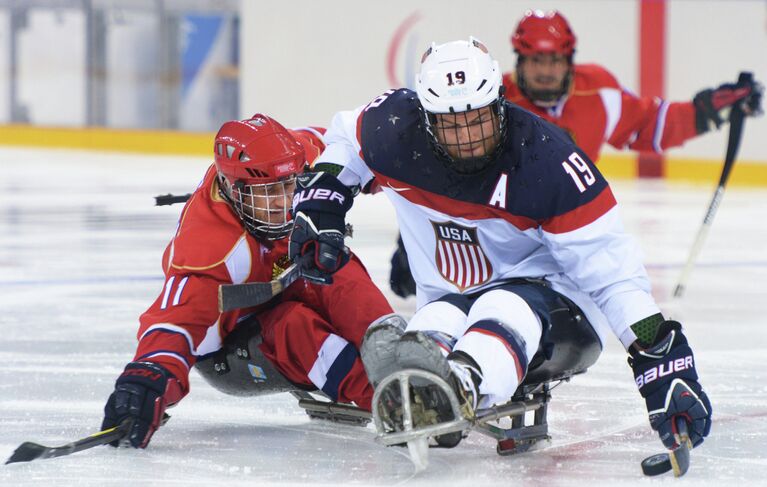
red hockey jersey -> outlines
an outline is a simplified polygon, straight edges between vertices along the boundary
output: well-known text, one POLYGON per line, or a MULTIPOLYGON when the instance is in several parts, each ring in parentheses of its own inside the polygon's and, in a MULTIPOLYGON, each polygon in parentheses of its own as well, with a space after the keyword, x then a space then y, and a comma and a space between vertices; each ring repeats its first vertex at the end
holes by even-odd
POLYGON ((539 107, 522 95, 516 83, 515 73, 505 73, 503 82, 506 89, 505 96, 508 100, 532 112, 564 129, 576 143, 594 162, 598 162, 602 145, 606 142, 619 149, 628 148, 659 153, 671 147, 679 146, 697 134, 695 126, 695 110, 692 102, 668 102, 657 98, 638 97, 621 86, 612 74, 599 65, 575 65, 572 84, 568 93, 556 106, 547 108, 539 107))
MULTIPOLYGON (((150 361, 161 364, 180 380, 184 395, 189 391, 188 373, 197 359, 220 349, 224 339, 235 327, 242 316, 267 310, 269 304, 223 313, 218 312, 218 287, 222 284, 268 281, 289 265, 287 254, 288 238, 263 244, 244 229, 237 215, 219 193, 215 166, 210 166, 201 184, 184 207, 175 236, 166 248, 162 262, 165 279, 160 295, 141 317, 137 337, 139 341, 134 360, 150 361)), ((298 301, 315 311, 340 335, 358 348, 367 327, 373 320, 392 311, 382 294, 373 284, 359 261, 354 256, 351 262, 339 271, 341 284, 328 286, 310 284, 303 280, 297 281, 282 293, 283 301, 298 301)), ((313 161, 325 147, 314 128, 291 132, 305 148, 308 161, 313 161)), ((322 343, 305 347, 297 343, 290 343, 295 354, 305 349, 317 349, 322 343)))

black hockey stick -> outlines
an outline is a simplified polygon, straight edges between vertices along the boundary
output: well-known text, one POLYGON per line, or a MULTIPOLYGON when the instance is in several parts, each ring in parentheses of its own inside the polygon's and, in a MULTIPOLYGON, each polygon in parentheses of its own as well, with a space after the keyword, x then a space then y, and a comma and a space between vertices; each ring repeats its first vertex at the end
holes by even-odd
MULTIPOLYGON (((241 308, 256 306, 267 302, 282 292, 299 278, 303 278, 312 283, 326 285, 332 284, 333 280, 331 276, 327 274, 310 270, 302 270, 298 263, 293 263, 276 278, 268 282, 260 282, 224 285, 219 285, 218 299, 220 312, 225 312, 241 308)), ((353 233, 353 225, 346 223, 344 236, 352 237, 353 233)), ((349 247, 344 247, 344 252, 350 253, 349 247)))
POLYGON ((240 284, 223 285, 219 286, 218 301, 219 299, 219 312, 225 312, 240 308, 255 306, 265 303, 280 293, 301 276, 300 267, 296 264, 292 264, 275 279, 269 282, 259 282, 240 284))
POLYGON ((132 425, 133 420, 128 418, 119 425, 99 432, 71 443, 56 447, 49 447, 31 442, 25 442, 18 447, 5 463, 29 462, 38 459, 54 458, 71 454, 122 439, 127 433, 132 425))
MULTIPOLYGON (((745 114, 742 108, 737 104, 732 107, 729 117, 730 126, 726 154, 722 171, 719 182, 690 252, 686 263, 674 291, 673 296, 677 298, 683 295, 688 278, 710 228, 714 217, 722 199, 725 186, 735 162, 742 136, 742 132, 745 114)), ((752 78, 752 72, 740 72, 738 84, 750 82, 752 78)))
POLYGON ((692 448, 692 444, 690 440, 686 420, 680 416, 676 418, 677 430, 677 436, 676 441, 679 446, 668 453, 663 453, 650 456, 643 460, 641 464, 643 473, 648 476, 655 476, 673 470, 675 477, 679 477, 683 475, 688 471, 690 464, 690 451, 692 448))
POLYGON ((191 193, 183 195, 175 195, 168 193, 170 194, 155 196, 155 206, 161 206, 172 205, 178 203, 183 203, 187 201, 191 198, 192 194, 191 193))

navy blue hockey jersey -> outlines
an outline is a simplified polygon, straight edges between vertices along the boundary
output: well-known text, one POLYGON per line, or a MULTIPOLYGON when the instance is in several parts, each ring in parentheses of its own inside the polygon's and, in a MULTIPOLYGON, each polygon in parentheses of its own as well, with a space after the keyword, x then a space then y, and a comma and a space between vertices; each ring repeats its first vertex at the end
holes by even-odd
POLYGON ((419 307, 448 293, 473 292, 512 277, 546 278, 556 290, 568 296, 582 308, 602 338, 608 325, 626 347, 636 338, 628 326, 660 311, 650 295, 650 288, 637 243, 623 231, 615 199, 607 182, 588 158, 559 128, 507 101, 507 134, 493 164, 477 174, 459 174, 433 152, 415 93, 406 89, 389 91, 357 110, 337 113, 325 138, 327 148, 317 161, 338 164, 344 167, 338 178, 347 185, 365 187, 374 183, 388 196, 395 209, 415 282, 419 307))

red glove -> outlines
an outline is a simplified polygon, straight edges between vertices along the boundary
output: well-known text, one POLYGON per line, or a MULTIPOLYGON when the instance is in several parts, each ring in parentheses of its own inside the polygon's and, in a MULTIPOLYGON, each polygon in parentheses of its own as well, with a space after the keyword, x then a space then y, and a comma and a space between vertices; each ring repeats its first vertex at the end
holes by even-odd
POLYGON ((738 83, 725 83, 714 89, 706 89, 696 94, 693 100, 696 112, 696 128, 699 135, 708 131, 712 122, 718 130, 726 117, 723 112, 738 104, 747 116, 760 115, 762 111, 761 102, 763 86, 754 80, 752 76, 741 77, 738 83))
MULTIPOLYGON (((111 394, 105 407, 105 415, 102 425, 102 430, 117 426, 130 417, 133 421, 131 427, 123 442, 135 448, 146 448, 153 434, 164 422, 164 413, 166 408, 178 402, 183 395, 180 383, 173 375, 160 365, 149 362, 130 362, 117 380, 115 386, 115 391, 111 394)), ((116 440, 111 446, 119 446, 116 440)))

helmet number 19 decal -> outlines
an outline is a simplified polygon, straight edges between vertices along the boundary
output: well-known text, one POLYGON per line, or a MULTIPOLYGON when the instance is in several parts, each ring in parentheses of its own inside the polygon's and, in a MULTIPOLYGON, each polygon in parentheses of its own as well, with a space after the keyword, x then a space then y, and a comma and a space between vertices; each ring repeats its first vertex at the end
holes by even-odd
POLYGON ((578 189, 582 193, 586 191, 587 187, 592 185, 596 180, 594 174, 586 163, 577 152, 573 152, 568 158, 568 160, 562 162, 562 166, 569 176, 570 175, 578 189))
POLYGON ((453 74, 449 72, 446 74, 448 83, 447 82, 448 86, 452 86, 455 84, 465 84, 466 76, 464 71, 458 71, 453 74), (455 82, 454 79, 452 79, 455 78, 455 82))

